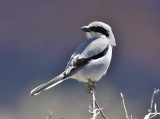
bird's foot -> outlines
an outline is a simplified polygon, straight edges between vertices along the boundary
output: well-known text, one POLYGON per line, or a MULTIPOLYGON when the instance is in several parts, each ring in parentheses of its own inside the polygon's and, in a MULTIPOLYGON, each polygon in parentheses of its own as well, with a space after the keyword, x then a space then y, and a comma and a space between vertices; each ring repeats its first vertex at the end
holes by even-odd
POLYGON ((92 93, 93 90, 96 90, 96 85, 94 81, 93 83, 93 81, 89 79, 88 82, 87 84, 86 82, 87 88, 87 93, 92 93))

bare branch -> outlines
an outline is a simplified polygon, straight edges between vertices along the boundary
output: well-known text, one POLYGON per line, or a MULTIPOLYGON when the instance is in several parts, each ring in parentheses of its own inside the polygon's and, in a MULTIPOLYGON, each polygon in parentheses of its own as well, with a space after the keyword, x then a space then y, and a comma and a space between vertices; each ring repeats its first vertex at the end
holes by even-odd
MULTIPOLYGON (((146 115, 145 116, 143 119, 151 119, 157 116, 158 115, 160 115, 160 112, 157 111, 157 105, 158 104, 154 103, 154 98, 157 93, 158 95, 159 89, 154 89, 153 94, 151 98, 151 102, 150 107, 148 110, 148 114, 146 115), (154 105, 154 113, 153 110, 153 103, 154 105)), ((125 104, 124 97, 122 93, 120 93, 122 100, 123 106, 125 111, 126 117, 126 119, 132 119, 132 114, 131 117, 129 118, 125 104)))
POLYGON ((126 119, 130 119, 129 118, 125 104, 124 97, 122 93, 120 93, 122 100, 123 106, 125 111, 126 117, 126 119))
POLYGON ((92 115, 93 118, 93 113, 95 113, 94 117, 95 116, 98 116, 96 115, 101 114, 104 119, 108 119, 105 115, 102 110, 104 109, 107 104, 107 102, 102 109, 101 107, 100 107, 95 97, 95 91, 96 87, 94 82, 90 80, 88 80, 88 83, 86 83, 88 90, 87 88, 88 92, 89 93, 90 93, 92 97, 92 108, 90 104, 89 106, 89 110, 88 110, 92 115))
POLYGON ((153 108, 154 98, 157 93, 158 95, 159 89, 157 89, 155 88, 153 92, 153 94, 151 100, 150 109, 148 109, 148 113, 149 114, 145 115, 144 119, 151 119, 156 116, 159 115, 160 115, 160 112, 157 112, 157 105, 155 102, 154 107, 154 111, 153 113, 153 108))
POLYGON ((157 104, 155 103, 154 107, 155 113, 159 113, 157 111, 157 104))
POLYGON ((152 110, 154 99, 155 94, 158 94, 159 91, 160 90, 155 88, 153 92, 153 94, 151 100, 150 109, 148 109, 149 114, 151 111, 152 113, 152 110))
MULTIPOLYGON (((101 109, 100 111, 100 112, 102 116, 104 119, 108 119, 105 115, 101 109)), ((97 107, 100 108, 99 104, 98 103, 96 99, 96 103, 95 101, 97 107)), ((102 109, 104 109, 107 104, 107 102, 104 107, 102 109)))
POLYGON ((95 91, 93 87, 91 92, 90 90, 90 92, 92 95, 92 108, 91 106, 92 110, 91 112, 91 110, 89 111, 92 115, 91 119, 96 119, 97 115, 100 113, 99 109, 96 108, 96 106, 95 101, 96 103, 95 95, 95 91), (98 111, 98 112, 97 113, 97 111, 98 111))
POLYGON ((151 119, 156 116, 159 115, 160 115, 160 113, 149 113, 143 118, 146 119, 151 119))

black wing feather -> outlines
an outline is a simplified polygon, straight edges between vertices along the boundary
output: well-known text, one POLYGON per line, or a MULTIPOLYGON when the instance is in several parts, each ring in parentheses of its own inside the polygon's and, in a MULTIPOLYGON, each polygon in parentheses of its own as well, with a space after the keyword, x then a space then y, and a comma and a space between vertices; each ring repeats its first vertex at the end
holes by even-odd
POLYGON ((76 63, 75 64, 76 69, 78 67, 79 67, 83 66, 89 62, 89 61, 93 59, 97 59, 104 56, 107 52, 108 50, 108 45, 103 51, 96 55, 92 56, 88 58, 86 58, 78 59, 76 63))

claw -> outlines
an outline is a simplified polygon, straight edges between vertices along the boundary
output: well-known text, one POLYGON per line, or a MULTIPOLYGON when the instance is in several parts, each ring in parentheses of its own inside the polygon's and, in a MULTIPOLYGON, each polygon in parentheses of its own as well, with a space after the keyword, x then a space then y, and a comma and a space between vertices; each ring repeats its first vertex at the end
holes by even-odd
POLYGON ((93 83, 93 81, 89 79, 88 82, 87 84, 86 82, 87 89, 87 93, 92 93, 93 88, 95 91, 96 89, 96 85, 94 81, 93 83))

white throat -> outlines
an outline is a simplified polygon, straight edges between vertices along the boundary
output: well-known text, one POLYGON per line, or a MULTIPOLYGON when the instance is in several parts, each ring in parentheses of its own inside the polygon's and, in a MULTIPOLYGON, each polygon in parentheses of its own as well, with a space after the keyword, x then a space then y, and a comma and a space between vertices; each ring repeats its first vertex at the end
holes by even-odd
POLYGON ((101 37, 106 37, 104 34, 95 32, 86 32, 87 38, 90 39, 101 37))

